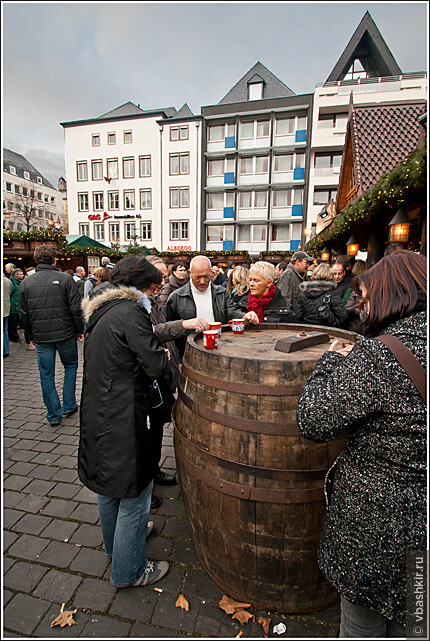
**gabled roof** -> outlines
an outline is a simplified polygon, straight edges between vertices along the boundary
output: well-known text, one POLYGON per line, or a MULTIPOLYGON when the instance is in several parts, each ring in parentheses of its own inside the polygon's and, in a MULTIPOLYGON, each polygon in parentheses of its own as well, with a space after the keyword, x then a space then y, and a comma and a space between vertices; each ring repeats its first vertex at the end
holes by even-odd
MULTIPOLYGON (((387 174, 417 147, 421 129, 418 119, 419 115, 426 110, 426 101, 417 101, 412 103, 381 104, 376 106, 352 106, 352 111, 348 124, 348 132, 347 137, 351 139, 354 161, 354 171, 358 196, 377 183, 381 176, 387 174)), ((342 181, 342 168, 340 182, 342 181)))
POLYGON ((124 116, 139 114, 143 114, 144 110, 140 109, 140 106, 133 103, 130 101, 100 116, 99 115, 99 119, 124 116))
POLYGON ((339 59, 329 76, 326 82, 333 82, 342 81, 352 65, 355 59, 359 59, 369 77, 380 77, 401 75, 402 72, 368 11, 367 10, 364 16, 339 59))
POLYGON ((18 177, 25 179, 24 174, 24 170, 30 174, 30 180, 36 184, 40 185, 37 180, 37 177, 41 177, 43 185, 53 190, 58 191, 24 156, 3 147, 3 171, 4 171, 12 175, 10 171, 10 165, 15 166, 18 177))
POLYGON ((222 99, 218 104, 228 104, 248 101, 248 82, 254 83, 263 81, 264 85, 263 99, 277 98, 284 97, 288 97, 296 95, 290 88, 281 81, 260 62, 258 61, 233 87, 222 99), (257 74, 259 79, 254 79, 257 74))
POLYGON ((194 116, 189 107, 187 103, 184 103, 184 104, 180 109, 174 116, 175 118, 179 118, 194 117, 194 116))
POLYGON ((70 245, 81 247, 97 247, 107 249, 105 248, 109 248, 105 245, 85 235, 81 234, 82 235, 66 235, 66 239, 69 246, 70 245))

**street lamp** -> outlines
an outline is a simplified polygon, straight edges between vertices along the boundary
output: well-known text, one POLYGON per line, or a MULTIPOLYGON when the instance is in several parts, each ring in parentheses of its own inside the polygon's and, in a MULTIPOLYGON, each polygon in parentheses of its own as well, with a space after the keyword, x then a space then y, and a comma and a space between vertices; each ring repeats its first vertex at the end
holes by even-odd
POLYGON ((348 241, 347 244, 347 255, 350 256, 356 256, 359 250, 359 244, 357 240, 353 234, 348 241))
POLYGON ((324 262, 329 262, 330 260, 330 250, 326 245, 322 251, 321 258, 321 260, 324 262))
POLYGON ((402 208, 400 208, 389 224, 390 231, 389 232, 389 239, 391 243, 398 242, 404 243, 408 241, 409 237, 411 223, 409 218, 405 212, 402 208))

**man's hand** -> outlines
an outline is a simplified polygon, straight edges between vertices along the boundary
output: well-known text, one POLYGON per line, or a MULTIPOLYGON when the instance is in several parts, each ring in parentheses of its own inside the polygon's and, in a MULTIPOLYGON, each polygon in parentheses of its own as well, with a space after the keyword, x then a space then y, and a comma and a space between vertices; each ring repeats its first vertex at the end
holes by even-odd
POLYGON ((77 341, 80 342, 84 341, 84 334, 77 334, 77 341))
POLYGON ((243 319, 245 322, 249 322, 256 325, 259 324, 259 320, 257 314, 253 311, 249 311, 251 312, 247 312, 243 317, 243 319))
POLYGON ((198 331, 205 331, 209 330, 209 324, 204 318, 199 317, 195 318, 186 320, 182 320, 182 325, 185 330, 190 330, 194 329, 198 331))

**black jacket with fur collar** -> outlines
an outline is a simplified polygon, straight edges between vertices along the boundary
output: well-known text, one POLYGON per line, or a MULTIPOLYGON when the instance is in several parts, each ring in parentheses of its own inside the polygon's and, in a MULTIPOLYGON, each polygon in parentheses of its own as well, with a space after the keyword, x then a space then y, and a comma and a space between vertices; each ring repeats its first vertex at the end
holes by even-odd
POLYGON ((337 290, 335 281, 317 280, 311 280, 300 283, 297 304, 296 319, 300 322, 316 325, 323 325, 331 327, 340 327, 344 326, 347 320, 347 313, 341 299, 340 294, 337 290), (322 321, 318 313, 318 308, 327 304, 329 308, 328 320, 322 321))

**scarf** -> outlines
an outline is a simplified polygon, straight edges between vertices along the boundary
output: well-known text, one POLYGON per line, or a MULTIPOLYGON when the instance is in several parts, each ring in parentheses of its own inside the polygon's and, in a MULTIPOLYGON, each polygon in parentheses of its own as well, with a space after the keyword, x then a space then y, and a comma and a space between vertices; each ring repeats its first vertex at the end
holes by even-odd
POLYGON ((140 303, 146 310, 149 314, 151 311, 151 302, 148 296, 140 290, 133 286, 129 286, 131 290, 137 291, 140 296, 140 303))
POLYGON ((270 304, 274 297, 276 292, 276 288, 275 285, 272 285, 267 294, 263 296, 257 297, 249 294, 247 306, 248 311, 255 311, 261 323, 264 319, 264 309, 270 304))

